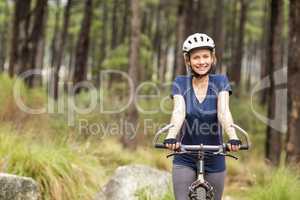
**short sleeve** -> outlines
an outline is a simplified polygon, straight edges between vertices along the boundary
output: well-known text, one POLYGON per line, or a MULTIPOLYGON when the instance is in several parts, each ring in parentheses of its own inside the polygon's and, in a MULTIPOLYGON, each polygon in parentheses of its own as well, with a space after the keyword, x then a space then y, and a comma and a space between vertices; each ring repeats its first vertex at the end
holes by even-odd
POLYGON ((219 90, 219 92, 224 91, 228 91, 230 96, 232 94, 232 90, 228 79, 226 75, 222 75, 220 79, 219 90))
POLYGON ((172 85, 172 92, 171 97, 172 99, 174 95, 182 95, 183 97, 184 91, 184 84, 185 80, 184 77, 180 76, 177 76, 173 82, 172 85))
POLYGON ((181 87, 182 89, 180 78, 178 77, 177 76, 173 82, 172 87, 172 96, 180 94, 181 95, 182 95, 182 91, 181 87))

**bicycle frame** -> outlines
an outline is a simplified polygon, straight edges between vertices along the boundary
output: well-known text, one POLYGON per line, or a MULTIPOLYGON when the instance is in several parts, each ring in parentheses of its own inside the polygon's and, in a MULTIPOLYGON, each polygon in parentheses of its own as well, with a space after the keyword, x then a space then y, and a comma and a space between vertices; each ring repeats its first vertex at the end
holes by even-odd
POLYGON ((201 182, 199 183, 204 183, 205 179, 204 181, 204 152, 202 151, 200 151, 197 156, 198 156, 197 163, 197 180, 201 182))

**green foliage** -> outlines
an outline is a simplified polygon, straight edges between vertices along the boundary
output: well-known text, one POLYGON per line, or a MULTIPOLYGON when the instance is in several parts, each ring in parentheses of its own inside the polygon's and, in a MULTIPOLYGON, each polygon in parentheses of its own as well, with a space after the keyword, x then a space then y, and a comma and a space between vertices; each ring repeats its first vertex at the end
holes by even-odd
MULTIPOLYGON (((141 145, 136 152, 125 151, 118 141, 119 135, 111 135, 103 130, 99 133, 106 138, 88 137, 82 137, 82 132, 73 127, 68 127, 65 114, 49 114, 33 115, 22 111, 16 104, 13 93, 15 83, 20 83, 21 100, 30 108, 42 108, 47 102, 47 97, 43 88, 29 89, 19 80, 12 80, 4 73, 0 78, 0 105, 0 168, 4 171, 32 177, 37 180, 46 199, 88 199, 95 191, 97 186, 103 183, 116 167, 131 163, 142 163, 157 167, 161 169, 170 170, 170 161, 166 159, 163 151, 154 150, 150 147, 153 134, 162 124, 169 122, 170 112, 172 108, 172 100, 166 100, 165 107, 169 112, 162 112, 161 100, 168 95, 165 91, 155 98, 139 99, 138 103, 143 110, 159 109, 157 112, 147 114, 139 112, 141 125, 139 132, 146 135, 143 141, 139 141, 141 145), (143 122, 149 118, 157 125, 147 129, 143 122), (103 178, 99 182, 99 177, 103 178)), ((297 199, 299 195, 299 176, 288 169, 281 169, 267 173, 271 170, 264 164, 263 158, 266 125, 259 121, 254 114, 253 109, 266 117, 266 109, 255 102, 250 102, 249 97, 243 96, 239 98, 231 97, 231 110, 235 122, 249 132, 253 145, 251 152, 242 153, 241 161, 228 161, 228 175, 232 180, 231 185, 237 184, 237 189, 241 185, 250 188, 249 199, 297 199), (250 166, 245 167, 245 161, 250 166), (255 182, 259 186, 253 186, 255 182)), ((148 16, 147 31, 149 35, 141 34, 140 61, 140 69, 142 69, 147 80, 151 79, 153 73, 152 68, 154 50, 152 46, 154 38, 156 23, 155 19, 160 1, 156 0, 142 0, 141 5, 141 17, 148 16)), ((260 41, 262 36, 265 1, 250 1, 248 10, 245 34, 245 43, 260 41)), ((96 64, 103 65, 105 69, 116 69, 124 71, 128 71, 129 42, 127 37, 123 43, 109 53, 102 64, 94 60, 96 64)), ((71 11, 70 23, 66 56, 72 51, 80 30, 84 6, 84 1, 74 1, 71 11)), ((97 57, 102 49, 98 48, 101 41, 101 30, 103 26, 101 5, 103 1, 96 0, 94 5, 91 38, 91 42, 97 47, 91 56, 97 57)), ((61 31, 64 8, 62 4, 58 9, 54 2, 49 1, 46 36, 46 45, 51 44, 55 22, 55 13, 59 8, 60 14, 59 26, 61 31)), ((107 99, 108 107, 115 107, 127 98, 128 88, 121 83, 110 86, 103 92, 111 92, 107 99)), ((75 116, 76 120, 85 118, 89 124, 97 123, 108 124, 124 118, 124 113, 116 115, 100 115, 98 107, 91 114, 75 116)), ((4 24, 12 21, 14 2, 8 0, 0 1, 0 29, 10 31, 4 24)), ((177 17, 178 1, 169 1, 162 14, 161 26, 165 27, 168 22, 172 25, 176 25, 177 17)), ((225 5, 225 27, 230 34, 232 20, 239 20, 239 10, 235 19, 232 18, 232 1, 228 1, 225 5)), ((112 39, 111 24, 113 0, 107 0, 108 17, 107 26, 107 50, 112 39)), ((89 104, 89 95, 83 91, 76 99, 76 106, 85 107, 89 104)), ((284 0, 285 4, 284 23, 284 37, 287 38, 288 30, 288 0, 284 0)), ((155 90, 149 85, 141 89, 142 94, 156 94, 155 90)), ((170 48, 174 47, 176 27, 172 26, 170 39, 170 48)), ((120 14, 125 2, 121 2, 117 16, 118 25, 122 24, 120 14)), ((144 190, 139 193, 142 199, 150 199, 148 191, 144 190)), ((164 200, 174 199, 171 190, 165 195, 164 200)), ((214 0, 204 4, 208 10, 212 10, 214 0)), ((31 3, 33 9, 37 0, 31 3)), ((162 39, 162 47, 167 43, 162 39)), ((94 67, 102 70, 102 65, 94 67)), ((223 55, 227 55, 229 51, 225 51, 223 55)), ((48 51, 44 54, 49 57, 48 51)))
POLYGON ((263 183, 255 185, 254 187, 247 192, 248 196, 247 194, 249 200, 262 200, 260 199, 268 200, 294 200, 299 198, 300 194, 300 178, 299 174, 291 171, 293 170, 286 168, 281 168, 274 170, 270 173, 269 180, 263 183))
POLYGON ((139 199, 137 200, 174 200, 173 192, 171 187, 169 184, 168 191, 167 190, 166 194, 162 194, 163 196, 159 198, 154 198, 153 195, 153 191, 150 190, 152 189, 146 188, 148 187, 144 188, 143 188, 136 192, 135 196, 139 199))
MULTIPOLYGON (((113 69, 117 70, 128 71, 128 63, 129 65, 128 55, 129 47, 128 40, 126 40, 125 43, 120 45, 110 53, 110 55, 105 59, 103 63, 103 67, 106 69, 113 69)), ((140 54, 139 60, 140 62, 140 66, 141 68, 149 65, 149 64, 151 60, 151 48, 150 39, 145 35, 141 35, 141 46, 139 50, 140 54)), ((148 67, 147 69, 145 69, 147 73, 151 73, 151 71, 148 67)))
POLYGON ((154 6, 158 6, 159 2, 159 0, 142 0, 141 3, 142 8, 143 7, 154 6))
POLYGON ((162 200, 175 200, 172 190, 170 190, 163 196, 162 200))
POLYGON ((90 199, 97 190, 98 185, 98 181, 101 176, 100 171, 101 168, 97 162, 96 158, 79 151, 79 149, 67 145, 57 145, 48 141, 44 143, 40 140, 35 141, 34 138, 19 135, 20 133, 15 132, 9 127, 1 127, 0 132, 0 155, 1 171, 18 175, 31 177, 38 183, 44 199, 90 199))
POLYGON ((110 55, 104 60, 103 67, 105 69, 112 69, 126 71, 128 66, 128 44, 123 44, 121 45, 120 45, 110 53, 110 55))
POLYGON ((11 7, 12 8, 8 3, 7 1, 0 1, 0 30, 5 29, 7 29, 7 27, 3 27, 4 24, 7 24, 10 19, 9 17, 10 11, 11 7))
POLYGON ((288 40, 289 34, 289 6, 290 8, 289 4, 289 0, 284 0, 283 3, 284 3, 283 10, 284 8, 283 15, 283 36, 284 40, 288 40))
MULTIPOLYGON (((118 166, 134 163, 145 164, 169 171, 171 167, 171 161, 165 158, 166 152, 153 149, 151 145, 153 134, 159 127, 146 128, 141 126, 142 131, 146 130, 145 137, 141 144, 135 152, 124 149, 118 141, 120 135, 111 135, 105 132, 99 133, 105 136, 101 138, 93 137, 78 137, 82 132, 76 128, 68 127, 64 116, 58 114, 28 115, 18 109, 14 102, 12 90, 16 82, 21 82, 21 95, 26 105, 40 107, 47 102, 45 91, 39 88, 30 91, 21 81, 12 80, 6 75, 0 75, 1 86, 0 100, 1 106, 0 114, 1 118, 0 129, 0 169, 5 172, 32 177, 38 182, 45 199, 90 199, 100 186, 104 184, 118 166)), ((266 126, 253 115, 252 107, 261 114, 267 113, 265 109, 254 101, 252 106, 248 97, 242 95, 239 99, 232 96, 231 101, 231 109, 235 122, 249 132, 253 145, 251 152, 241 152, 241 161, 227 160, 227 172, 229 181, 227 193, 244 198, 245 194, 241 188, 245 188, 250 199, 266 199, 270 196, 276 199, 295 199, 299 193, 299 176, 290 169, 282 169, 273 171, 264 164, 262 151, 266 126)), ((125 117, 121 115, 100 115, 96 109, 95 112, 77 117, 87 120, 89 124, 97 123, 102 124, 115 122, 125 117)), ((169 122, 170 113, 161 112, 146 114, 140 113, 140 123, 149 118, 159 125, 169 122)), ((163 90, 158 98, 145 99, 139 102, 142 107, 147 110, 158 108, 162 99, 169 93, 163 90)), ((76 99, 77 105, 85 107, 89 101, 87 93, 83 92, 76 99)), ((152 200, 151 192, 144 190, 138 192, 139 199, 152 200)), ((141 90, 141 94, 156 94, 152 87, 146 87, 141 90)), ((163 200, 174 200, 171 188, 164 196, 163 200)), ((165 105, 171 110, 172 101, 168 100, 165 105)), ((112 86, 109 90, 116 90, 112 86)))
POLYGON ((260 41, 262 36, 264 26, 263 25, 263 20, 265 13, 264 11, 265 1, 250 1, 252 2, 248 2, 249 7, 248 8, 247 15, 247 19, 245 29, 245 36, 246 44, 248 44, 255 41, 260 41))
POLYGON ((255 149, 258 151, 263 151, 266 128, 266 124, 259 120, 255 114, 255 112, 261 114, 261 115, 266 116, 266 108, 262 107, 254 98, 252 102, 250 97, 249 99, 249 96, 243 96, 239 98, 237 98, 233 95, 230 99, 230 109, 235 123, 240 126, 248 132, 250 136, 253 145, 253 149, 255 149))
POLYGON ((20 109, 20 105, 22 105, 23 109, 33 108, 41 108, 46 101, 46 97, 43 89, 39 88, 32 89, 32 90, 28 89, 22 81, 15 79, 10 79, 7 74, 0 74, 0 81, 1 82, 0 89, 1 90, 0 97, 0 101, 1 105, 0 110, 0 119, 3 121, 9 121, 14 122, 18 125, 18 122, 23 120, 23 123, 25 123, 27 119, 31 118, 34 116, 24 112, 20 109), (19 105, 18 107, 17 102, 19 105))
POLYGON ((153 193, 150 189, 146 187, 147 188, 143 188, 139 190, 135 193, 135 195, 138 199, 139 200, 153 200, 151 196, 152 196, 151 194, 153 193))
POLYGON ((72 3, 72 7, 70 11, 70 24, 68 29, 68 33, 73 37, 77 38, 78 35, 80 30, 81 24, 82 18, 83 20, 83 15, 84 3, 80 1, 75 1, 73 5, 72 3))

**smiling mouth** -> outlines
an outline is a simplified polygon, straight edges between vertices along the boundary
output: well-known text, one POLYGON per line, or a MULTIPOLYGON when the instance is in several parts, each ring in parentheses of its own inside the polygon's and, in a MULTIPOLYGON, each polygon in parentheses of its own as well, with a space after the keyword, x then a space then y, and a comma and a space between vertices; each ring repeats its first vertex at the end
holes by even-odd
POLYGON ((196 69, 203 71, 207 69, 207 66, 201 66, 197 67, 196 65, 196 69))

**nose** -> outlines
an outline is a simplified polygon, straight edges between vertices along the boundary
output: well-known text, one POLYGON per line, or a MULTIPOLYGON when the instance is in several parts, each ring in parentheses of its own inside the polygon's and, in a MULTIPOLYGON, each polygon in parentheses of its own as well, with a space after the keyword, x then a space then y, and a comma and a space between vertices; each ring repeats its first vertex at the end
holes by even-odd
POLYGON ((199 64, 205 64, 205 60, 203 58, 199 58, 199 64))

